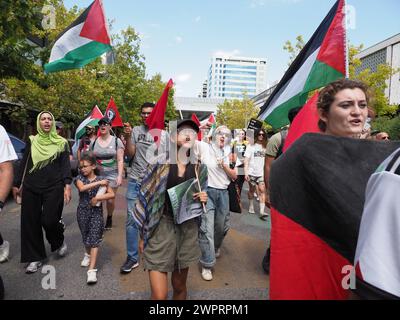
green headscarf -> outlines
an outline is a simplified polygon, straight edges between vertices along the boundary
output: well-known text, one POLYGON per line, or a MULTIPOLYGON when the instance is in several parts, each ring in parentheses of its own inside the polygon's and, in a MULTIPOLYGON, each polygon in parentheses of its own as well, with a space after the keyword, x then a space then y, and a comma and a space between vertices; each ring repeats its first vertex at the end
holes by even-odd
POLYGON ((56 159, 60 153, 64 152, 67 148, 67 140, 57 134, 56 129, 54 116, 50 112, 46 111, 42 111, 37 118, 37 130, 38 134, 34 136, 30 136, 31 146, 31 155, 33 166, 30 172, 33 172, 34 170, 41 169, 56 159), (40 118, 43 113, 47 113, 51 115, 52 119, 52 125, 51 129, 49 133, 43 131, 40 125, 40 118))

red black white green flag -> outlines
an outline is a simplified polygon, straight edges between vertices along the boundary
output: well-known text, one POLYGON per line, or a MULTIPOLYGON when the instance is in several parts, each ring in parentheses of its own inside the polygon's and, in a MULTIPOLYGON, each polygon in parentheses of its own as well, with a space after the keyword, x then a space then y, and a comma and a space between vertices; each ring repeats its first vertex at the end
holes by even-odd
POLYGON ((345 16, 345 0, 338 0, 315 32, 312 37, 300 52, 260 111, 258 118, 267 122, 275 128, 281 128, 289 123, 287 115, 289 110, 296 107, 304 105, 307 100, 309 92, 322 87, 335 80, 345 77, 346 73, 346 43, 345 16))
POLYGON ((45 72, 49 73, 80 68, 93 61, 104 53, 112 49, 107 24, 101 0, 95 0, 75 21, 60 34, 56 40, 51 52, 49 63, 44 66, 45 72))
MULTIPOLYGON (((270 299, 306 299, 347 299, 350 285, 347 278, 355 260, 361 220, 364 208, 366 187, 369 178, 387 157, 400 147, 400 142, 381 143, 377 141, 336 137, 315 133, 306 133, 293 143, 274 163, 270 178, 271 226, 270 299)), ((399 243, 394 240, 399 233, 392 234, 392 241, 382 243, 375 232, 380 229, 381 235, 388 239, 392 223, 385 228, 378 228, 380 225, 367 224, 374 232, 361 232, 359 236, 378 246, 384 251, 378 252, 359 245, 358 258, 364 277, 376 279, 384 275, 388 276, 387 266, 379 263, 398 259, 398 253, 389 258, 387 250, 391 243, 399 243), (387 258, 376 260, 380 256, 387 258)), ((385 211, 395 208, 396 197, 392 195, 392 206, 385 211)), ((388 213, 375 218, 387 221, 388 213)), ((398 216, 392 210, 391 218, 394 222, 398 216)), ((382 190, 382 195, 396 188, 382 190)))

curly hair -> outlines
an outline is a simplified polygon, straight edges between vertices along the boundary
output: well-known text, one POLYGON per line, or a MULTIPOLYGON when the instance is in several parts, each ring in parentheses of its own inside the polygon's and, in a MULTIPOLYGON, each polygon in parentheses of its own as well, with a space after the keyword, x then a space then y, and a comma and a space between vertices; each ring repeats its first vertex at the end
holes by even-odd
MULTIPOLYGON (((322 110, 323 114, 328 114, 331 106, 335 99, 336 94, 341 91, 347 89, 355 89, 357 88, 363 91, 366 97, 367 103, 369 103, 369 98, 368 87, 363 83, 358 81, 347 79, 340 79, 329 84, 320 92, 318 97, 317 108, 322 110)), ((318 124, 320 131, 325 132, 326 130, 326 123, 320 119, 319 120, 318 124)))

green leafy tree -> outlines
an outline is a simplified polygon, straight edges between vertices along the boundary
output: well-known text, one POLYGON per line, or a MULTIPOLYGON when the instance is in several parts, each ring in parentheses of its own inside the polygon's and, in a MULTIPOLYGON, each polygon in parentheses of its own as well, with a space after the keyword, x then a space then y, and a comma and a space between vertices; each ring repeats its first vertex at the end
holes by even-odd
MULTIPOLYGON (((113 49, 116 62, 112 65, 101 65, 100 57, 80 70, 71 70, 44 75, 43 66, 49 59, 51 48, 58 34, 74 21, 83 10, 75 6, 69 10, 65 8, 62 0, 51 0, 47 2, 54 7, 56 13, 55 28, 45 30, 38 28, 33 28, 33 33, 40 38, 45 38, 47 45, 42 49, 38 50, 37 55, 41 57, 42 65, 35 64, 33 58, 26 60, 29 65, 30 78, 25 77, 26 69, 15 72, 11 72, 6 76, 0 76, 0 96, 19 105, 21 108, 14 108, 8 112, 11 118, 23 124, 28 121, 27 109, 42 110, 48 110, 54 113, 55 117, 64 121, 68 127, 76 126, 85 115, 96 104, 104 111, 111 96, 113 97, 124 121, 129 121, 136 124, 140 121, 140 105, 146 101, 157 102, 166 84, 162 82, 160 75, 156 75, 147 80, 145 76, 145 58, 140 52, 140 40, 133 27, 129 27, 118 34, 112 35, 113 49)), ((171 89, 166 118, 171 119, 176 118, 175 109, 173 103, 173 91, 171 89)))
POLYGON ((35 73, 32 62, 38 57, 38 53, 34 46, 27 41, 27 37, 35 34, 41 24, 42 17, 41 10, 46 0, 26 0, 22 1, 6 0, 1 0, 0 5, 0 77, 4 77, 13 76, 22 79, 31 79, 35 77, 35 73))
POLYGON ((377 66, 377 70, 373 72, 368 68, 358 73, 357 70, 362 64, 360 59, 356 58, 357 54, 362 51, 364 45, 356 46, 350 45, 349 50, 349 75, 351 79, 355 79, 363 82, 369 87, 371 99, 370 105, 374 110, 378 116, 386 115, 391 116, 395 116, 398 107, 394 105, 390 105, 385 93, 387 86, 386 82, 392 75, 399 71, 386 64, 381 64, 377 66))
POLYGON ((245 95, 242 101, 237 99, 233 100, 225 100, 224 103, 218 105, 217 108, 216 120, 219 125, 225 125, 232 129, 246 128, 251 118, 257 118, 259 108, 255 106, 252 100, 251 100, 245 95))
POLYGON ((302 35, 298 35, 296 38, 296 43, 293 47, 293 45, 290 40, 287 40, 285 43, 283 47, 284 50, 288 52, 290 56, 288 64, 289 67, 296 58, 298 54, 303 48, 305 44, 302 35))

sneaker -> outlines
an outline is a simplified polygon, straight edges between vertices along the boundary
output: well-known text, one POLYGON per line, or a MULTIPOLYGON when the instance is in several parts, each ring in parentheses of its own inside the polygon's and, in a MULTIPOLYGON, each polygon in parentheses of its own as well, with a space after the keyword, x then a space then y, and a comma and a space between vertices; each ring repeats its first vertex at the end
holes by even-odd
POLYGON ((252 206, 250 206, 248 212, 250 214, 254 214, 255 212, 254 207, 252 206))
POLYGON ((97 283, 97 269, 91 269, 87 271, 87 284, 93 284, 97 283))
POLYGON ((215 258, 219 258, 221 254, 220 249, 219 247, 215 252, 215 258))
POLYGON ((211 281, 213 278, 211 269, 207 268, 204 268, 203 266, 201 274, 203 279, 207 281, 211 281))
POLYGON ((88 267, 90 264, 90 255, 86 253, 85 254, 83 260, 81 262, 81 267, 88 267))
POLYGON ((2 263, 8 260, 9 254, 9 242, 4 240, 2 245, 0 247, 0 263, 2 263))
POLYGON ((42 263, 39 261, 35 261, 37 262, 32 262, 27 266, 26 271, 27 274, 31 274, 37 272, 40 267, 41 267, 42 263))
POLYGON ((135 268, 136 268, 140 265, 139 264, 137 261, 128 259, 126 261, 120 269, 120 272, 124 274, 129 273, 135 268))
POLYGON ((266 221, 269 215, 266 213, 265 214, 261 214, 259 217, 260 219, 265 221, 265 219, 266 221))
POLYGON ((107 216, 107 218, 105 226, 105 228, 103 229, 107 230, 111 230, 112 228, 112 216, 107 216))
POLYGON ((66 255, 67 251, 67 246, 65 242, 64 241, 62 245, 57 251, 57 253, 59 257, 64 257, 66 255))

